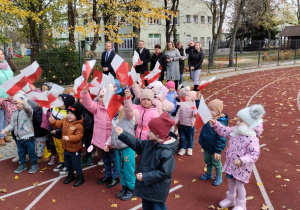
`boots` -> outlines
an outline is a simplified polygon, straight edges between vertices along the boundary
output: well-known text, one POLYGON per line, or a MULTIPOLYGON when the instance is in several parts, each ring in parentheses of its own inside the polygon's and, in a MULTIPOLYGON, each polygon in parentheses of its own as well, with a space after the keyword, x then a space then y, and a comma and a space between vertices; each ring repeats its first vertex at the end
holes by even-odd
POLYGON ((235 206, 236 202, 236 195, 230 195, 228 190, 226 193, 226 198, 219 203, 219 206, 222 208, 226 208, 230 207, 235 206))
POLYGON ((242 199, 237 198, 235 207, 231 210, 246 210, 246 199, 240 200, 242 199))
POLYGON ((127 187, 127 191, 119 198, 124 201, 125 201, 129 200, 134 197, 133 190, 128 188, 127 187))
POLYGON ((12 141, 11 140, 8 136, 5 136, 4 139, 4 141, 8 143, 12 141))
POLYGON ((73 174, 68 174, 67 178, 65 179, 64 184, 68 184, 74 180, 74 174, 72 173, 73 174))
POLYGON ((127 187, 126 186, 122 186, 122 190, 121 191, 117 193, 116 197, 119 198, 125 194, 127 190, 127 187))
POLYGON ((6 144, 4 138, 0 138, 0 146, 5 146, 6 144))
POLYGON ((82 176, 77 176, 77 178, 73 186, 73 187, 77 187, 81 185, 85 182, 83 174, 82 176))

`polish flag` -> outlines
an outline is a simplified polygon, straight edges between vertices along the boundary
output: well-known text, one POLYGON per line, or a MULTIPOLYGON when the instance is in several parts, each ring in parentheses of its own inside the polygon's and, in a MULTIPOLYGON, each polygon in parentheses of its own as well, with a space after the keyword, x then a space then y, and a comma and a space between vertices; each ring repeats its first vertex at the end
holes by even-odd
POLYGON ((21 69, 21 74, 24 76, 26 76, 29 83, 32 84, 37 81, 42 73, 42 70, 37 62, 36 61, 34 62, 29 66, 22 70, 21 69))
POLYGON ((6 93, 12 97, 19 91, 23 89, 27 84, 27 80, 26 76, 20 74, 8 80, 1 85, 0 86, 6 93))
POLYGON ((146 75, 143 80, 147 80, 148 81, 148 85, 160 78, 162 67, 158 61, 157 60, 155 67, 152 71, 151 70, 149 75, 148 73, 147 77, 146 75))
POLYGON ((204 81, 204 80, 200 82, 200 84, 197 89, 202 90, 213 81, 215 80, 215 77, 213 77, 207 81, 204 81))
POLYGON ((100 73, 96 76, 98 77, 93 78, 92 82, 91 80, 91 85, 95 87, 106 87, 111 83, 110 80, 109 76, 103 73, 104 72, 98 72, 100 73))
POLYGON ((196 118, 195 124, 194 126, 196 130, 198 130, 205 124, 210 120, 213 118, 210 111, 209 110, 207 106, 203 97, 204 96, 201 96, 200 103, 198 108, 198 112, 196 118))
POLYGON ((97 97, 101 90, 101 89, 102 88, 98 87, 93 86, 91 83, 87 85, 87 87, 89 90, 90 95, 93 100, 94 100, 95 97, 97 97))
POLYGON ((89 60, 91 61, 86 61, 85 65, 83 65, 82 74, 85 79, 88 80, 89 77, 91 72, 92 72, 92 70, 96 63, 96 60, 89 60))
POLYGON ((36 92, 31 92, 27 94, 27 97, 33 100, 39 104, 43 107, 48 109, 61 106, 62 104, 63 106, 63 101, 58 98, 57 98, 50 93, 49 95, 47 92, 40 92, 42 93, 36 92))
POLYGON ((131 78, 128 74, 128 73, 130 69, 130 65, 122 58, 117 54, 116 54, 113 59, 111 63, 111 65, 115 72, 121 84, 130 86, 134 83, 133 82, 131 78))
POLYGON ((80 94, 84 87, 86 87, 87 84, 85 79, 82 74, 81 76, 75 79, 74 84, 74 88, 73 88, 75 92, 76 93, 78 98, 80 98, 80 94))
POLYGON ((131 78, 133 82, 133 83, 138 81, 139 83, 141 81, 140 74, 137 73, 134 67, 133 66, 128 74, 131 78))
POLYGON ((93 80, 95 77, 99 77, 100 74, 102 74, 102 72, 98 70, 94 69, 93 72, 93 80))
POLYGON ((141 65, 142 63, 141 59, 140 58, 138 53, 136 52, 138 51, 134 51, 134 55, 132 60, 133 62, 132 61, 134 69, 137 65, 141 65))
POLYGON ((114 94, 114 92, 109 90, 109 88, 108 87, 103 98, 103 102, 107 111, 108 114, 111 120, 114 118, 123 102, 124 99, 125 98, 118 95, 114 94))

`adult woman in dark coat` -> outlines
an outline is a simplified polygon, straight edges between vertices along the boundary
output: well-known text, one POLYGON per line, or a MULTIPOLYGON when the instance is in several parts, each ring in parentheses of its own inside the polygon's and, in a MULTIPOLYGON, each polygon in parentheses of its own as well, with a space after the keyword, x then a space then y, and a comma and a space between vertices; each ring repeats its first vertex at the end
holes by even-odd
POLYGON ((196 42, 195 47, 195 49, 190 52, 189 55, 189 68, 194 85, 194 89, 196 92, 199 85, 200 82, 199 82, 202 66, 203 61, 204 57, 204 53, 201 47, 201 46, 200 42, 196 42))

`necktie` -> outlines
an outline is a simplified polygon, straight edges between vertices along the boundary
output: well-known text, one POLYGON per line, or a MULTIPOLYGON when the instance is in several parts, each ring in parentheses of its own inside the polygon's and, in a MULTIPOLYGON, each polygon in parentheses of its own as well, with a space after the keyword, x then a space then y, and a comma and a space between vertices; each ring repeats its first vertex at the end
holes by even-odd
POLYGON ((110 53, 106 52, 105 62, 106 61, 107 61, 108 58, 108 54, 110 53))

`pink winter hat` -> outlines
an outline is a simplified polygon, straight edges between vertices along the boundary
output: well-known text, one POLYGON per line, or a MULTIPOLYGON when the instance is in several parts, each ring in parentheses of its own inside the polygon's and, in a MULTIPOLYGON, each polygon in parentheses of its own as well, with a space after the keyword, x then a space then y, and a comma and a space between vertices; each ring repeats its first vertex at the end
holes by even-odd
POLYGON ((168 81, 166 85, 167 88, 171 88, 170 87, 174 89, 175 89, 175 82, 173 81, 168 81))

